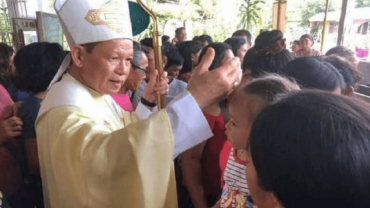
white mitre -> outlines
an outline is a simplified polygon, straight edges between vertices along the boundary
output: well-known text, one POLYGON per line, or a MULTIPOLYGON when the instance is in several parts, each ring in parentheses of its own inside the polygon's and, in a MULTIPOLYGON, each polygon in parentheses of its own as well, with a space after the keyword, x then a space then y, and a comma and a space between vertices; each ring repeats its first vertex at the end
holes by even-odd
MULTIPOLYGON (((77 45, 105 41, 116 39, 131 39, 133 38, 128 1, 126 0, 56 0, 54 6, 64 34, 71 49, 75 45, 77 45)), ((57 82, 67 69, 71 61, 70 55, 68 55, 63 62, 56 75, 50 84, 49 88, 56 82, 57 82)))

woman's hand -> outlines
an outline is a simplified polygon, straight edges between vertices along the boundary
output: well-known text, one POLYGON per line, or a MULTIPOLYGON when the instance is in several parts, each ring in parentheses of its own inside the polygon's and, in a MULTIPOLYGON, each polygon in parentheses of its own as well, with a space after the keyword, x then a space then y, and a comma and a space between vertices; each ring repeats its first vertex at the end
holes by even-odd
POLYGON ((168 94, 169 88, 168 80, 167 76, 167 72, 163 71, 159 78, 159 82, 157 82, 158 76, 158 71, 156 70, 154 70, 150 75, 149 81, 142 95, 143 98, 148 101, 152 103, 156 103, 158 95, 162 95, 166 96, 168 94))
POLYGON ((14 116, 11 117, 0 121, 0 137, 4 138, 5 140, 14 137, 18 136, 21 134, 23 123, 21 119, 21 118, 14 116))
POLYGON ((18 117, 19 112, 21 107, 22 107, 22 103, 15 103, 12 105, 7 107, 4 112, 1 118, 0 119, 0 144, 8 140, 18 136, 21 135, 23 124, 23 123, 20 117, 18 117))

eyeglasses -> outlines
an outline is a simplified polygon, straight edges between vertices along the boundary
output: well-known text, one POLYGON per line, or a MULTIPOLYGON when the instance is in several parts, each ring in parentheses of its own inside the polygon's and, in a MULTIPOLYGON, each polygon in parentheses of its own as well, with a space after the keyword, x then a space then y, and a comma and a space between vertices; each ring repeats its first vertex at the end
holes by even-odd
POLYGON ((140 69, 142 71, 147 74, 148 72, 149 74, 149 70, 141 68, 141 67, 135 65, 131 65, 136 69, 140 69))

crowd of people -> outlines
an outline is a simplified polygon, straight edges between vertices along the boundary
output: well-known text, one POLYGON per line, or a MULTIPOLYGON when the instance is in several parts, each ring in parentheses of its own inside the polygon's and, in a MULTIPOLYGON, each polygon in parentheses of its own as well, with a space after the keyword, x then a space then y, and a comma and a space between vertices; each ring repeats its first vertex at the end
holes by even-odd
MULTIPOLYGON (((106 130, 96 136, 82 132, 87 130, 99 131, 99 126, 85 127, 74 131, 73 126, 82 122, 94 123, 93 119, 85 117, 81 110, 82 121, 74 117, 72 106, 65 106, 50 110, 40 110, 48 91, 49 86, 69 53, 73 60, 68 73, 61 79, 72 83, 75 78, 88 87, 89 80, 82 77, 84 61, 83 49, 92 54, 98 50, 105 51, 114 46, 86 45, 66 51, 56 43, 33 43, 16 52, 4 43, 0 43, 0 197, 0 206, 15 208, 30 208, 53 207, 53 203, 72 203, 68 197, 82 199, 89 192, 88 188, 75 185, 84 180, 84 171, 96 171, 100 177, 88 177, 89 183, 99 184, 104 192, 97 191, 89 194, 96 196, 71 207, 94 207, 89 203, 104 204, 99 198, 107 190, 122 183, 143 187, 144 198, 140 198, 139 189, 123 190, 139 194, 133 207, 168 207, 174 200, 179 208, 248 208, 257 207, 261 208, 370 207, 370 159, 370 115, 367 104, 352 97, 360 78, 357 59, 354 52, 342 46, 332 48, 324 55, 312 48, 314 41, 311 35, 306 34, 292 44, 292 52, 288 50, 284 34, 277 30, 261 32, 253 44, 251 34, 245 30, 238 30, 223 42, 214 42, 209 35, 198 36, 188 41, 185 28, 178 28, 175 32, 176 37, 172 40, 167 36, 162 37, 162 64, 165 72, 161 75, 156 71, 153 38, 147 38, 132 44, 133 52, 127 63, 129 71, 125 80, 112 80, 117 90, 113 92, 108 86, 96 84, 87 91, 100 100, 98 92, 110 94, 112 100, 126 112, 133 112, 139 121, 143 105, 155 110, 157 94, 163 95, 168 115, 176 114, 176 103, 185 91, 190 91, 200 106, 200 97, 217 92, 220 88, 202 85, 202 81, 213 82, 201 76, 201 70, 216 74, 226 66, 237 68, 238 80, 231 91, 217 101, 203 105, 201 109, 213 136, 182 148, 176 142, 168 144, 176 150, 168 156, 147 154, 144 160, 153 159, 152 166, 161 173, 153 176, 170 175, 174 165, 176 186, 167 181, 168 187, 159 187, 151 180, 149 186, 156 187, 159 193, 165 192, 165 204, 150 206, 158 201, 143 201, 150 195, 155 195, 147 188, 146 180, 133 177, 131 182, 124 182, 116 175, 136 169, 139 174, 150 176, 151 168, 145 167, 137 154, 143 154, 148 149, 130 149, 119 154, 101 150, 101 146, 113 149, 121 148, 116 144, 138 146, 140 142, 128 137, 129 143, 119 142, 106 130), (71 123, 61 123, 62 133, 56 133, 57 126, 51 126, 50 119, 72 119, 71 123), (82 135, 84 142, 62 141, 66 134, 82 135), (137 166, 125 166, 127 161, 120 156, 138 160, 137 166), (105 177, 115 178, 114 185, 97 182, 105 177), (75 153, 70 149, 80 147, 88 150, 75 153), (172 158, 172 165, 164 165, 168 158, 172 158), (82 196, 73 195, 67 190, 73 190, 82 196), (52 143, 50 134, 59 138, 52 143), (67 109, 69 114, 62 114, 61 108, 67 109), (71 186, 57 184, 75 182, 71 186), (61 162, 65 156, 68 165, 61 162), (230 64, 240 59, 240 64, 230 64), (110 161, 111 158, 123 162, 110 161), (127 171, 121 167, 131 167, 127 171)), ((160 127, 170 120, 175 138, 178 132, 188 137, 207 134, 196 129, 199 120, 189 120, 194 129, 184 124, 182 117, 166 119, 151 116, 160 127)), ((138 135, 149 137, 158 137, 168 131, 163 130, 159 135, 152 135, 141 129, 138 133, 121 132, 126 135, 138 135)), ((147 148, 165 152, 158 144, 150 141, 147 148)), ((116 202, 112 200, 109 207, 129 207, 116 202)), ((106 119, 103 125, 116 126, 113 121, 106 119)), ((143 123, 145 129, 155 128, 151 123, 143 123)), ((123 193, 115 193, 117 197, 130 198, 123 193)), ((89 77, 97 78, 104 75, 100 72, 89 77)), ((158 176, 158 185, 167 179, 158 176)), ((102 67, 90 63, 89 67, 102 67)), ((69 93, 70 88, 65 88, 65 94, 69 93)))

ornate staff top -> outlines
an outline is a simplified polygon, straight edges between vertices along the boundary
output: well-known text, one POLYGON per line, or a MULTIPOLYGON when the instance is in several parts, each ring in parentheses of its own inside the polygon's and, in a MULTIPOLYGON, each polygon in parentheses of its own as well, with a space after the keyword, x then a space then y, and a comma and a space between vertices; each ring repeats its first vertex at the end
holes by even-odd
MULTIPOLYGON (((153 21, 153 30, 152 34, 154 51, 155 57, 155 65, 159 75, 163 72, 162 59, 162 53, 161 48, 162 44, 161 39, 158 28, 158 25, 159 23, 157 18, 153 11, 148 8, 142 1, 143 0, 137 0, 137 2, 146 13, 150 16, 153 21)), ((157 100, 159 110, 163 108, 164 106, 164 100, 162 96, 158 95, 158 102, 157 100)))

